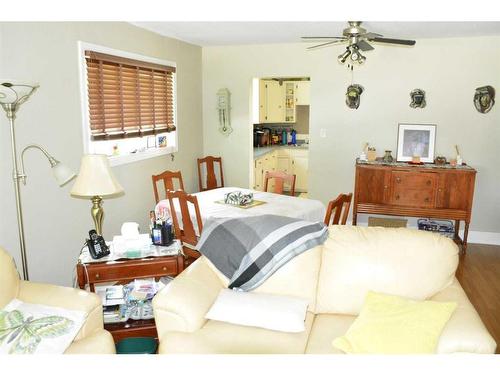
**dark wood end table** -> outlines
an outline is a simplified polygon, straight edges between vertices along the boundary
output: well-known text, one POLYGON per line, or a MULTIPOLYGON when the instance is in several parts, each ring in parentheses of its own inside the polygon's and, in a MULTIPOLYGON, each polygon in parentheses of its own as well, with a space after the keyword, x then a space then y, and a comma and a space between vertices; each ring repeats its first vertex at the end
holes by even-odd
MULTIPOLYGON (((76 265, 77 275, 77 283, 81 289, 85 289, 86 285, 89 285, 90 291, 95 293, 95 284, 116 281, 125 283, 133 280, 137 278, 153 278, 157 279, 164 276, 176 276, 185 269, 184 256, 180 254, 178 255, 153 257, 133 259, 124 259, 109 261, 84 263, 80 262, 76 265)), ((140 320, 135 320, 129 319, 128 321, 119 323, 105 323, 104 328, 110 332, 116 342, 124 338, 131 337, 157 337, 157 333, 154 319, 140 320)))

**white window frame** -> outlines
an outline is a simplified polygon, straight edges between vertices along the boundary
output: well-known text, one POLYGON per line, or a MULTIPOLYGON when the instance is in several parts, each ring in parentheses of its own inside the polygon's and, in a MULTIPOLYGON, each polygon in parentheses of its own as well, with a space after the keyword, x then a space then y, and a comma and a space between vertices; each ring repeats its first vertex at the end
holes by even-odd
MULTIPOLYGON (((80 86, 82 121, 82 129, 84 152, 86 154, 94 153, 91 137, 88 100, 87 69, 85 55, 85 51, 89 50, 121 57, 127 58, 163 65, 171 66, 177 68, 175 62, 142 55, 134 53, 118 50, 111 48, 82 41, 78 41, 78 54, 80 82, 80 86)), ((179 128, 177 122, 177 72, 173 74, 173 116, 176 129, 173 133, 175 137, 175 145, 161 148, 155 148, 141 152, 112 156, 108 156, 109 161, 111 166, 115 166, 134 162, 173 153, 178 152, 178 134, 179 128)))

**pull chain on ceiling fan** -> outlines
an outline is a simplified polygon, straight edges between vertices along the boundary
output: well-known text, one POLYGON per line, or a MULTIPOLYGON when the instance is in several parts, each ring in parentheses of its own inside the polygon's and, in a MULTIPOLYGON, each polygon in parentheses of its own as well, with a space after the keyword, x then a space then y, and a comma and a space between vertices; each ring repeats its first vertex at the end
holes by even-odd
POLYGON ((368 42, 392 44, 411 46, 415 45, 415 40, 408 40, 389 38, 385 38, 380 34, 369 32, 365 29, 361 27, 361 21, 349 21, 349 27, 343 30, 343 36, 308 36, 302 37, 303 41, 310 42, 322 42, 322 43, 307 48, 308 50, 312 50, 330 46, 340 43, 348 43, 346 49, 342 54, 338 56, 338 61, 343 64, 347 61, 348 57, 354 63, 363 64, 367 58, 361 53, 375 49, 368 42))

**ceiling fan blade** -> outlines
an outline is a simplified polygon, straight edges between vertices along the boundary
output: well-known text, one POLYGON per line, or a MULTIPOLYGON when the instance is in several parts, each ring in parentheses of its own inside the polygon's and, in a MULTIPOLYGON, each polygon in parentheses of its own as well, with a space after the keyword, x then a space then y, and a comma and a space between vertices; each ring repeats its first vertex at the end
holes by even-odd
POLYGON ((303 39, 336 39, 346 39, 345 37, 329 36, 316 36, 318 37, 310 36, 304 36, 300 38, 303 39))
POLYGON ((385 38, 375 37, 377 38, 370 39, 370 41, 382 43, 398 44, 402 45, 406 45, 411 46, 415 45, 416 41, 412 40, 393 39, 389 38, 385 38))
POLYGON ((378 37, 383 37, 383 35, 371 32, 367 32, 369 33, 362 34, 361 36, 369 40, 373 40, 371 39, 378 37))
POLYGON ((358 47, 361 51, 369 51, 375 49, 369 43, 364 40, 361 40, 356 43, 358 47))
POLYGON ((311 50, 319 48, 328 46, 337 43, 341 43, 345 41, 343 40, 336 40, 328 42, 313 46, 307 48, 307 50, 311 50))

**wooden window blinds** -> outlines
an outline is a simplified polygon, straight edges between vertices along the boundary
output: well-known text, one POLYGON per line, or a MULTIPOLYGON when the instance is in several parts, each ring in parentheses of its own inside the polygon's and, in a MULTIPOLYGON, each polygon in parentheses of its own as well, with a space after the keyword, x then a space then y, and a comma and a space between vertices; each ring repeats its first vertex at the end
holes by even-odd
POLYGON ((85 51, 88 86, 88 101, 91 136, 92 141, 140 137, 175 130, 174 117, 174 79, 175 67, 162 65, 110 55, 93 51, 85 51))

